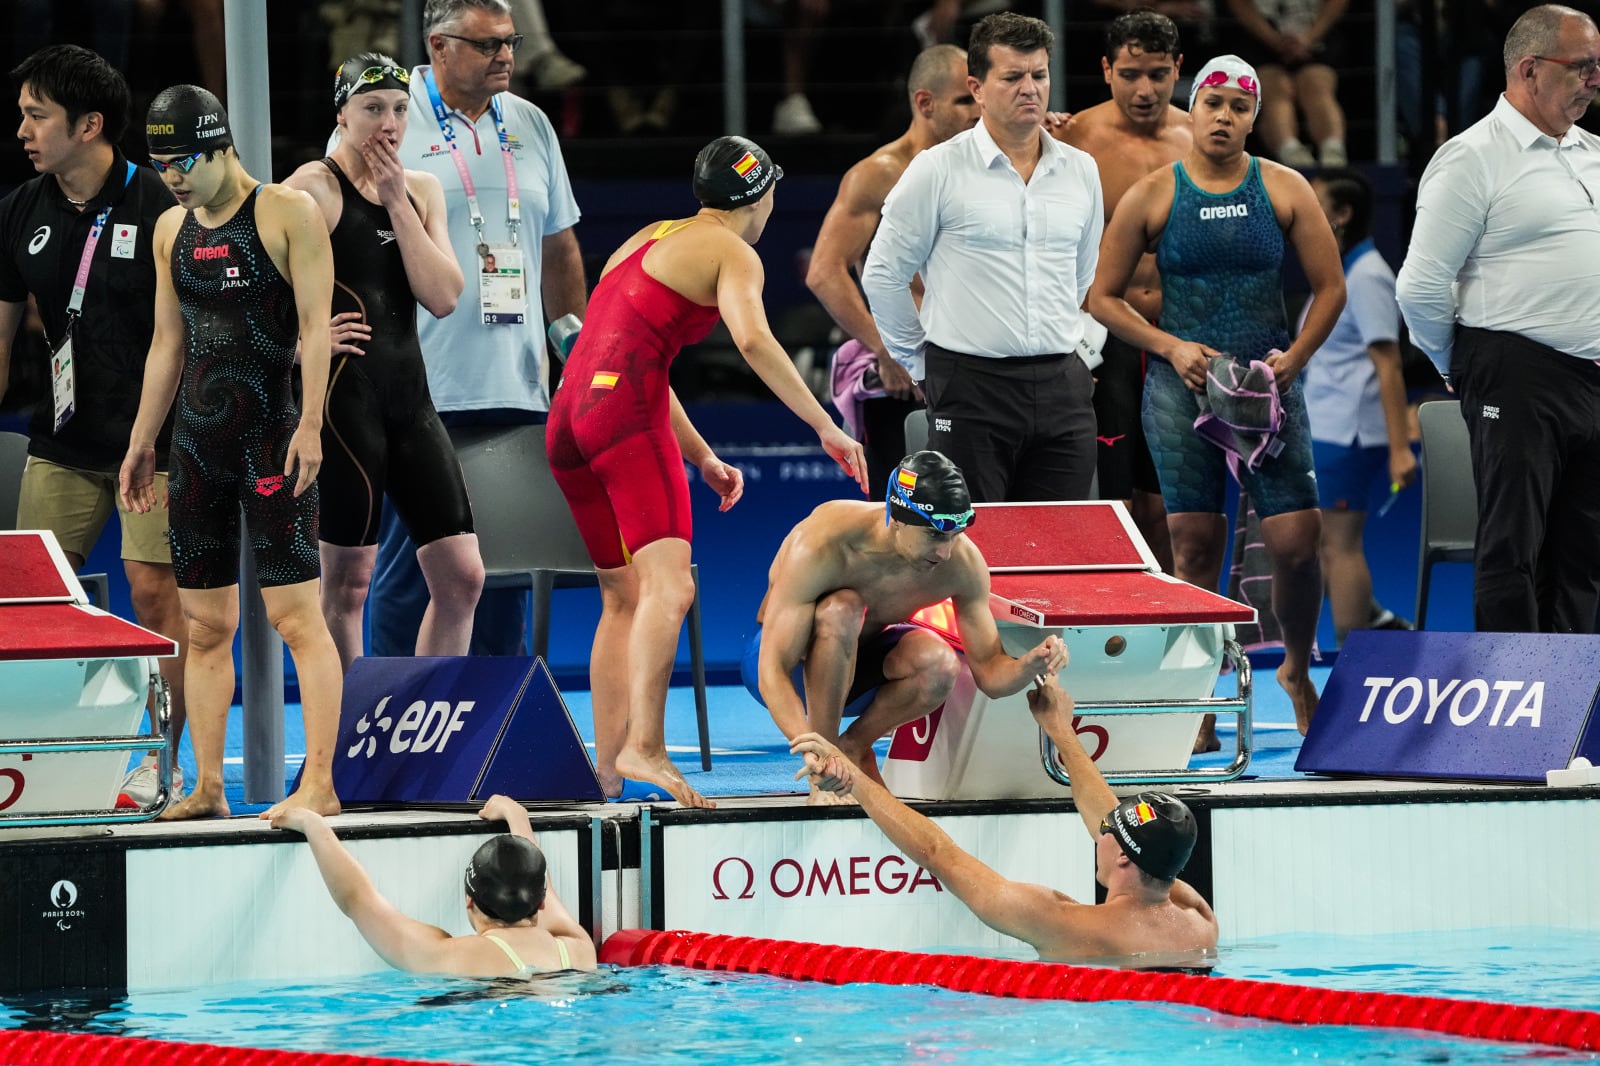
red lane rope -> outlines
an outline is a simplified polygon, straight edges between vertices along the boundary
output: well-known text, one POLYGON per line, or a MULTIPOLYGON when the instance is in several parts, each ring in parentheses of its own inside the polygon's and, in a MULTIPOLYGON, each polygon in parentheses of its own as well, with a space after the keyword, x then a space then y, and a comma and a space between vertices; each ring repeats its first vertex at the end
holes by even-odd
POLYGON ((623 930, 604 941, 599 960, 616 965, 670 965, 766 975, 836 984, 855 982, 934 985, 951 990, 1009 997, 1080 1001, 1127 1000, 1158 1001, 1200 1007, 1226 1014, 1288 1023, 1362 1026, 1422 1030, 1463 1037, 1600 1051, 1600 1012, 1379 992, 1362 992, 1214 976, 1156 973, 956 955, 881 950, 677 931, 623 930))
POLYGON ((272 1049, 240 1048, 194 1043, 181 1043, 122 1036, 56 1033, 41 1031, 0 1030, 0 1063, 4 1066, 430 1066, 418 1061, 344 1054, 310 1053, 272 1049))

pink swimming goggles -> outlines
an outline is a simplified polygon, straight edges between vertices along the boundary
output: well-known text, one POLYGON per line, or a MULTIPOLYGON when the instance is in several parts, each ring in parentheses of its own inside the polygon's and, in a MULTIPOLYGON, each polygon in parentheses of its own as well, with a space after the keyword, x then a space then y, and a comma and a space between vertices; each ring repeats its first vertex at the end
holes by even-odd
POLYGON ((1235 81, 1235 87, 1253 95, 1260 96, 1259 88, 1255 79, 1250 74, 1241 73, 1236 76, 1230 75, 1227 71, 1219 69, 1211 72, 1204 80, 1199 83, 1199 88, 1208 88, 1218 86, 1228 86, 1230 81, 1235 81))
POLYGON ((1256 101, 1256 113, 1260 110, 1261 95, 1258 77, 1253 67, 1238 56, 1229 54, 1214 58, 1201 69, 1194 82, 1189 101, 1190 110, 1193 110, 1197 94, 1204 88, 1223 87, 1236 88, 1254 96, 1256 101))

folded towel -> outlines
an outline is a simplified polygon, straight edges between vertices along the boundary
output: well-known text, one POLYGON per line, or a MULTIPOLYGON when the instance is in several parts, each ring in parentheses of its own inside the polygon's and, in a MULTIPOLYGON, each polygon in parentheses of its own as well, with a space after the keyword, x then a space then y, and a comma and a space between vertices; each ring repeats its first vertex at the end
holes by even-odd
POLYGON ((834 353, 831 366, 831 394, 834 404, 841 414, 846 431, 857 440, 861 439, 861 408, 864 400, 881 398, 886 395, 876 367, 876 357, 870 349, 853 337, 841 345, 834 353))
POLYGON ((1264 361, 1252 360, 1246 366, 1227 354, 1211 358, 1208 365, 1206 389, 1198 395, 1199 415, 1193 425, 1198 434, 1227 451, 1231 471, 1238 476, 1238 464, 1242 461, 1248 469, 1256 469, 1267 457, 1277 455, 1284 446, 1277 436, 1282 427, 1283 414, 1272 368, 1264 361))

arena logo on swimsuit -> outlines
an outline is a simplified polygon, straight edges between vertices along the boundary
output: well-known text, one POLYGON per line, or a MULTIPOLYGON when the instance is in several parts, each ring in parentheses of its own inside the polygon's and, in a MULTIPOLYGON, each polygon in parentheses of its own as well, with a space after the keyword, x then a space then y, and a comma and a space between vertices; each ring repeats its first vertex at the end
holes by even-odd
MULTIPOLYGON (((825 865, 818 859, 810 860, 809 868, 800 860, 788 857, 778 859, 768 868, 765 883, 779 898, 911 894, 921 886, 942 894, 944 889, 936 877, 919 865, 910 873, 905 868, 912 865, 898 853, 877 857, 860 855, 831 860, 825 865)), ((723 902, 756 899, 758 884, 754 866, 744 857, 728 856, 717 862, 712 871, 712 898, 723 902)))
POLYGON ((1199 219, 1203 221, 1224 218, 1249 217, 1248 204, 1229 204, 1228 205, 1208 206, 1199 208, 1199 219))
POLYGON ((1491 702, 1491 689, 1496 695, 1487 725, 1509 727, 1525 719, 1534 729, 1541 726, 1546 682, 1536 681, 1470 679, 1464 682, 1456 677, 1442 683, 1438 678, 1400 677, 1368 677, 1362 683, 1369 690, 1358 722, 1367 723, 1382 696, 1382 719, 1391 725, 1408 721, 1426 703, 1426 711, 1421 720, 1423 724, 1433 724, 1438 713, 1448 705, 1447 718, 1451 725, 1463 728, 1478 721, 1491 702), (1501 720, 1513 694, 1519 694, 1518 700, 1509 717, 1501 720))

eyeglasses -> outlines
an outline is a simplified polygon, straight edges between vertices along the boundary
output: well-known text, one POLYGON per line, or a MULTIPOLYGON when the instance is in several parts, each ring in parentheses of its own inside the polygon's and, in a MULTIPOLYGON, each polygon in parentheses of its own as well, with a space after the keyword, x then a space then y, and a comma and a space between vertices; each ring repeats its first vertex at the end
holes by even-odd
POLYGON ((525 38, 524 34, 516 34, 503 38, 486 38, 478 39, 440 32, 439 36, 467 43, 485 57, 495 57, 502 47, 506 47, 514 54, 519 50, 525 38))
POLYGON ((975 515, 975 510, 969 507, 963 514, 931 514, 915 503, 894 477, 889 478, 889 491, 886 497, 886 505, 891 498, 897 498, 925 522, 938 532, 945 534, 952 534, 960 532, 971 523, 975 515))
POLYGON ((165 162, 153 158, 149 160, 152 167, 159 173, 164 173, 170 169, 176 168, 183 173, 189 173, 201 158, 205 155, 205 151, 201 150, 184 157, 165 162))
POLYGON ((1574 71, 1582 81, 1586 82, 1594 78, 1600 71, 1600 59, 1590 58, 1579 60, 1571 60, 1534 54, 1533 59, 1554 63, 1568 68, 1574 71))

